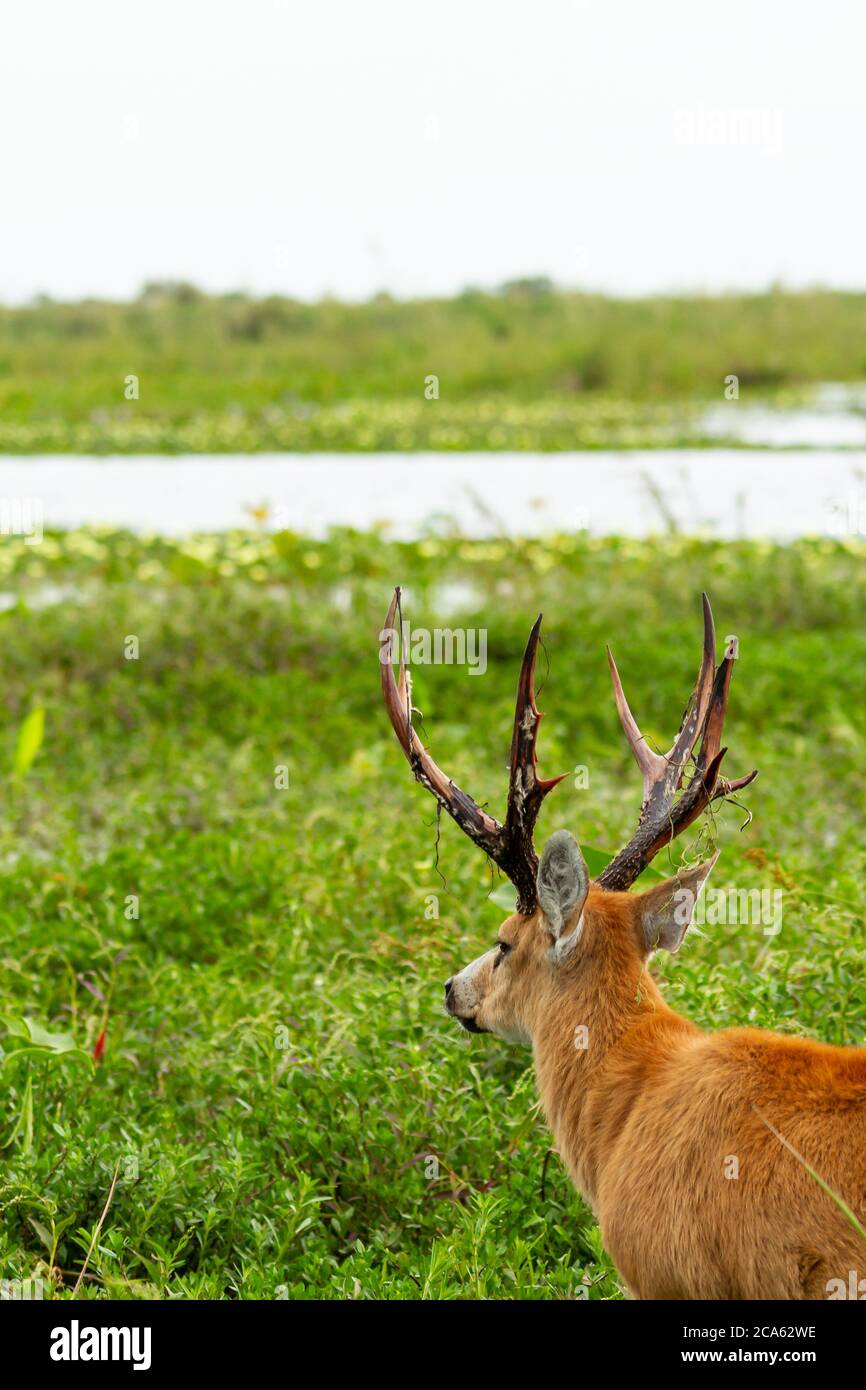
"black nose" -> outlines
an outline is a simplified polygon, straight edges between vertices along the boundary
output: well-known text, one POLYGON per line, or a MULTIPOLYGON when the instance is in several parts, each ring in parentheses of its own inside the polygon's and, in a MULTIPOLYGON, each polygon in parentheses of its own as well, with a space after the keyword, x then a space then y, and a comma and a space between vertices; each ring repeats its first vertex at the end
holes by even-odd
POLYGON ((453 982, 453 977, 446 981, 444 986, 446 997, 449 993, 453 982))

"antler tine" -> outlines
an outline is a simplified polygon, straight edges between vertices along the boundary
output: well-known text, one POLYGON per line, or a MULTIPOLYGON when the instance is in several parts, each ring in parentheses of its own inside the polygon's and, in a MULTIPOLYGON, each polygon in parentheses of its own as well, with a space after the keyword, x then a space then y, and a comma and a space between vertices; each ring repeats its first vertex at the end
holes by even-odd
MULTIPOLYGON (((717 770, 728 749, 720 746, 734 664, 738 654, 738 639, 734 636, 729 638, 724 658, 715 672, 704 729, 696 762, 696 770, 689 785, 702 782, 708 783, 713 766, 717 770)), ((732 780, 715 777, 712 782, 714 789, 712 799, 727 795, 750 784, 758 776, 756 769, 748 774, 732 780)))
POLYGON ((653 787, 664 772, 666 764, 664 757, 650 749, 633 716, 627 702, 618 671, 611 649, 607 646, 606 651, 613 685, 615 700, 623 730, 639 767, 643 775, 643 798, 642 807, 647 804, 653 787))
MULTIPOLYGON (((695 689, 686 709, 677 739, 665 759, 653 754, 652 780, 648 781, 648 770, 644 771, 644 801, 635 835, 598 878, 601 887, 620 891, 631 885, 658 851, 694 822, 712 801, 727 796, 751 783, 757 775, 757 770, 733 780, 719 778, 720 767, 727 750, 720 745, 734 662, 737 656, 737 638, 730 638, 723 660, 715 670, 715 631, 708 598, 703 594, 704 624, 704 647, 702 663, 695 689), (694 773, 678 801, 673 800, 682 782, 683 769, 699 737, 700 741, 694 773), (666 764, 664 774, 654 781, 659 762, 666 764)), ((629 733, 620 708, 620 715, 628 737, 629 733)))
POLYGON ((667 756, 670 762, 678 767, 679 773, 676 786, 681 786, 683 770, 702 730, 713 691, 716 642, 715 626, 708 596, 705 592, 701 594, 704 623, 704 639, 701 665, 693 692, 684 712, 679 733, 667 756))
POLYGON ((535 704, 535 668, 542 618, 540 613, 529 635, 523 658, 518 682, 510 761, 509 791, 504 832, 508 863, 501 861, 501 866, 518 888, 518 911, 531 912, 535 907, 537 859, 533 842, 534 827, 544 798, 568 773, 547 780, 537 776, 536 755, 539 725, 543 716, 535 704))
POLYGON ((418 738, 411 721, 411 682, 406 669, 402 643, 401 589, 397 587, 387 614, 384 628, 380 635, 380 659, 382 692, 392 726, 417 780, 433 794, 439 803, 474 842, 496 860, 499 852, 502 833, 502 825, 458 787, 438 766, 418 738), (394 619, 399 612, 401 617, 401 642, 399 682, 394 680, 393 665, 394 619))
POLYGON ((607 652, 617 708, 624 732, 643 776, 643 795, 639 824, 649 817, 669 810, 677 790, 681 785, 684 768, 701 732, 712 692, 715 655, 715 628, 708 596, 703 592, 704 639, 702 661, 694 689, 685 709, 678 734, 667 753, 659 754, 650 749, 630 711, 614 659, 609 646, 607 652))
POLYGON ((697 761, 697 769, 700 773, 713 761, 720 751, 722 733, 734 663, 737 652, 737 639, 733 637, 729 639, 724 658, 715 672, 708 707, 707 715, 697 761))
POLYGON ((535 705, 534 672, 541 616, 534 625, 525 651, 519 679, 511 752, 511 767, 507 813, 504 826, 482 808, 443 773, 421 743, 411 724, 411 685, 401 646, 399 677, 396 681, 393 671, 394 620, 399 614, 402 634, 401 590, 396 588, 380 638, 381 687, 391 723, 417 780, 426 787, 466 834, 501 868, 517 888, 517 911, 530 916, 537 904, 536 876, 537 860, 531 837, 543 798, 562 778, 538 779, 536 768, 537 729, 542 716, 535 705))

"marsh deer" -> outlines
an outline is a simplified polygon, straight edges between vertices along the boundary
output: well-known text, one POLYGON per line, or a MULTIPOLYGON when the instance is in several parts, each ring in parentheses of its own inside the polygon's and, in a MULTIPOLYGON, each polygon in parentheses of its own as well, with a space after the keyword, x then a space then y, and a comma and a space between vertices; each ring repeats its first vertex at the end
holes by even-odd
POLYGON ((542 1106, 571 1179, 595 1211, 605 1245, 633 1297, 680 1299, 827 1299, 841 1286, 866 1289, 866 1242, 856 1228, 866 1223, 866 1049, 844 1048, 746 1027, 707 1033, 668 1007, 646 967, 654 950, 678 951, 716 854, 639 893, 627 891, 656 854, 718 800, 745 787, 757 773, 725 780, 721 737, 736 649, 732 638, 718 667, 712 609, 703 596, 704 640, 700 671, 677 737, 664 755, 651 750, 631 714, 612 655, 608 656, 619 719, 643 777, 643 798, 635 834, 593 883, 577 842, 563 829, 552 835, 538 863, 532 833, 543 800, 561 778, 540 779, 535 768, 539 713, 535 703, 534 675, 541 616, 531 630, 518 680, 506 815, 502 824, 441 772, 413 729, 410 680, 402 656, 395 680, 395 615, 402 612, 397 589, 380 638, 381 678, 387 713, 416 778, 517 889, 517 911, 500 926, 497 944, 445 982, 446 1009, 465 1029, 532 1046, 542 1106), (844 1213, 827 1188, 847 1205, 844 1213))

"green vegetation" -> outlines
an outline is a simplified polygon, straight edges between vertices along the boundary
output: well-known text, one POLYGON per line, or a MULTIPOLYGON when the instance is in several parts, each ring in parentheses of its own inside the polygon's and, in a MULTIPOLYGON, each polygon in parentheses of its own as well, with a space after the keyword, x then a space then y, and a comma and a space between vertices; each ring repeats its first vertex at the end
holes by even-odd
POLYGON ((783 928, 774 938, 757 926, 707 926, 659 968, 670 1001, 707 1027, 748 1022, 851 1044, 866 1038, 865 848, 866 726, 862 698, 866 572, 862 542, 806 541, 790 547, 673 538, 649 543, 564 536, 542 542, 429 538, 410 545, 347 531, 324 541, 249 533, 177 543, 90 531, 0 546, 0 578, 12 604, 1 614, 4 796, 0 890, 0 1034, 4 1113, 0 1122, 0 1269, 4 1278, 44 1277, 47 1295, 69 1297, 93 1248, 76 1297, 576 1297, 620 1296, 591 1215, 572 1190, 537 1112, 529 1056, 492 1039, 465 1036, 441 1012, 441 980, 492 940, 503 910, 487 898, 495 882, 479 854, 447 820, 442 825, 438 877, 433 803, 413 782, 379 705, 376 639, 394 582, 407 584, 406 613, 416 625, 481 625, 489 632, 486 676, 447 666, 416 670, 416 694, 437 759, 479 798, 501 809, 517 663, 531 618, 545 609, 542 769, 589 768, 589 790, 566 781, 544 806, 540 835, 566 824, 589 846, 616 849, 632 827, 640 792, 610 697, 603 642, 612 640, 629 693, 650 738, 672 734, 699 659, 699 589, 710 591, 721 631, 742 638, 728 722, 730 772, 761 768, 746 798, 756 818, 741 834, 742 809, 719 809, 717 886, 784 889, 783 928), (274 786, 278 766, 288 766, 288 789, 274 786), (114 1196, 96 1238, 115 1172, 114 1196))
POLYGON ((619 300, 588 294, 557 292, 543 281, 521 281, 494 293, 470 291, 450 300, 397 302, 384 295, 362 305, 325 301, 310 305, 279 297, 256 300, 240 294, 207 296, 186 285, 151 285, 132 303, 41 301, 27 308, 0 309, 0 452, 234 452, 269 450, 557 449, 715 444, 702 427, 700 405, 722 400, 726 376, 737 375, 741 399, 797 400, 809 386, 824 382, 861 383, 866 376, 866 294, 815 291, 710 298, 619 300), (435 374, 440 398, 425 399, 425 380, 435 374), (125 381, 138 377, 138 399, 127 399, 125 381))

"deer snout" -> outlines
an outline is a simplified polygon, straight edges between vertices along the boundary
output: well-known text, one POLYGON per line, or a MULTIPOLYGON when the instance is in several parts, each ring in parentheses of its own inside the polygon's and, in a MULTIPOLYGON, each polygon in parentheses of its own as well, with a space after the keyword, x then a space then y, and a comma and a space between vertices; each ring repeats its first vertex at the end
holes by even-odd
POLYGON ((444 987, 445 993, 445 1009, 450 1011, 451 1005, 453 981, 453 977, 450 977, 445 983, 444 987))

